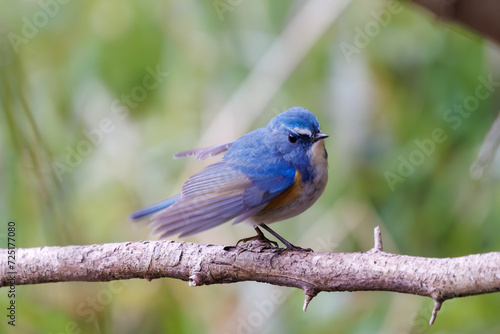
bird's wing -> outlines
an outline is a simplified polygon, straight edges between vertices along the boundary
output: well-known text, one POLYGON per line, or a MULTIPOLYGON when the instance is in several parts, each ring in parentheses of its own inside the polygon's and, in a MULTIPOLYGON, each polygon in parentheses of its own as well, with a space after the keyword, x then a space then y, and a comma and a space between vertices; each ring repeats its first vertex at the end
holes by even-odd
POLYGON ((221 162, 207 167, 202 171, 189 179, 184 185, 179 199, 168 208, 153 215, 151 227, 156 228, 155 233, 161 234, 161 238, 177 234, 184 236, 194 234, 219 225, 234 218, 240 221, 251 216, 261 210, 271 200, 283 192, 294 183, 294 178, 287 175, 267 175, 256 180, 255 176, 249 176, 232 167, 227 162, 221 162))
POLYGON ((224 144, 206 148, 195 149, 186 151, 180 152, 174 155, 175 159, 194 156, 195 157, 199 160, 204 160, 212 156, 213 156, 226 152, 234 142, 235 141, 227 143, 224 144))
POLYGON ((138 210, 129 215, 130 219, 135 220, 139 220, 147 216, 164 209, 170 206, 177 201, 180 196, 181 195, 177 195, 177 196, 172 197, 155 204, 149 206, 138 210))

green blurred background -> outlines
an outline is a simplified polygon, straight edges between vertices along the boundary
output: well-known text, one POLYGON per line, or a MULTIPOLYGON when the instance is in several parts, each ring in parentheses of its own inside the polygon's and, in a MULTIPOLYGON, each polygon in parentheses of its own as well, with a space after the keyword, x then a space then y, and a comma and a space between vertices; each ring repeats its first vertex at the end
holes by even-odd
MULTIPOLYGON (((331 252, 363 252, 373 247, 373 227, 381 225, 386 251, 417 256, 448 257, 500 250, 500 159, 496 159, 482 179, 474 180, 468 174, 481 144, 500 107, 499 85, 484 85, 490 78, 500 82, 499 48, 461 27, 440 22, 427 12, 413 5, 363 0, 349 2, 309 1, 84 1, 43 0, 3 3, 0 20, 0 195, 1 247, 6 247, 7 221, 17 222, 17 247, 80 245, 153 239, 146 224, 131 224, 126 217, 132 211, 177 193, 187 177, 213 161, 173 160, 172 155, 178 151, 230 141, 267 122, 278 113, 294 105, 304 106, 316 114, 328 139, 330 180, 325 193, 315 206, 300 216, 273 226, 276 231, 300 246, 331 252)), ((0 332, 20 333, 474 333, 500 333, 500 294, 496 294, 446 301, 433 327, 428 326, 433 301, 422 297, 383 292, 321 293, 302 313, 303 291, 250 282, 190 289, 185 282, 165 279, 120 281, 112 283, 65 283, 17 287, 17 327, 7 326, 6 311, 1 311, 0 332)), ((228 245, 254 233, 248 225, 224 225, 183 240, 228 245)), ((0 304, 3 310, 8 302, 6 289, 0 289, 0 304)))

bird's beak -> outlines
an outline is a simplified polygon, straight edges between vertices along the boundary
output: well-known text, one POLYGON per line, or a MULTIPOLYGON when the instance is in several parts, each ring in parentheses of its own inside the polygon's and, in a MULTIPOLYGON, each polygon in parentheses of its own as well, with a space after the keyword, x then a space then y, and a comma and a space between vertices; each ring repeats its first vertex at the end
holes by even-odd
POLYGON ((313 139, 314 143, 315 142, 321 139, 323 139, 329 137, 329 135, 322 133, 316 133, 313 139))

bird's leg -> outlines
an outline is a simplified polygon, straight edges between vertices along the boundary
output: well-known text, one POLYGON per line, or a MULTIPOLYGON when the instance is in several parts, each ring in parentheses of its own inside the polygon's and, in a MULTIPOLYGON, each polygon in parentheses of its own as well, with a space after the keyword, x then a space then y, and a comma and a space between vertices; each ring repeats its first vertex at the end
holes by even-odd
POLYGON ((258 240, 265 243, 272 245, 275 247, 278 247, 278 243, 267 238, 265 236, 260 229, 256 226, 255 227, 255 231, 258 233, 255 236, 241 239, 236 243, 236 245, 237 247, 239 243, 245 243, 252 240, 258 240))
MULTIPOLYGON (((303 251, 307 251, 311 252, 314 251, 310 248, 305 249, 294 245, 289 242, 265 224, 261 224, 260 227, 261 227, 270 233, 279 240, 286 246, 286 250, 303 251)), ((256 229, 257 231, 257 226, 256 229)))

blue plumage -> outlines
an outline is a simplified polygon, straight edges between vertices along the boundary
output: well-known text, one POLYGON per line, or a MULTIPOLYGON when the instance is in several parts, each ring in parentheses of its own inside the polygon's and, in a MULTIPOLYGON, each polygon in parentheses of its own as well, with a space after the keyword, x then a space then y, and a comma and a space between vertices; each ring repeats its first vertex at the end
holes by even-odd
POLYGON ((167 208, 177 201, 180 197, 180 195, 178 195, 160 202, 142 209, 136 211, 129 216, 133 220, 137 220, 152 214, 156 212, 167 208))
POLYGON ((162 238, 177 234, 185 236, 197 233, 216 226, 233 219, 235 223, 248 220, 260 234, 259 225, 277 237, 290 248, 295 247, 271 230, 267 224, 292 217, 304 211, 314 203, 324 190, 327 180, 327 156, 323 141, 327 136, 321 132, 317 118, 304 108, 294 107, 280 114, 271 120, 266 127, 254 130, 236 141, 210 148, 193 150, 180 153, 175 157, 194 156, 200 159, 226 152, 221 161, 205 168, 193 176, 184 184, 180 195, 135 212, 130 216, 134 220, 153 213, 150 226, 156 229, 154 233, 160 233, 162 238))

